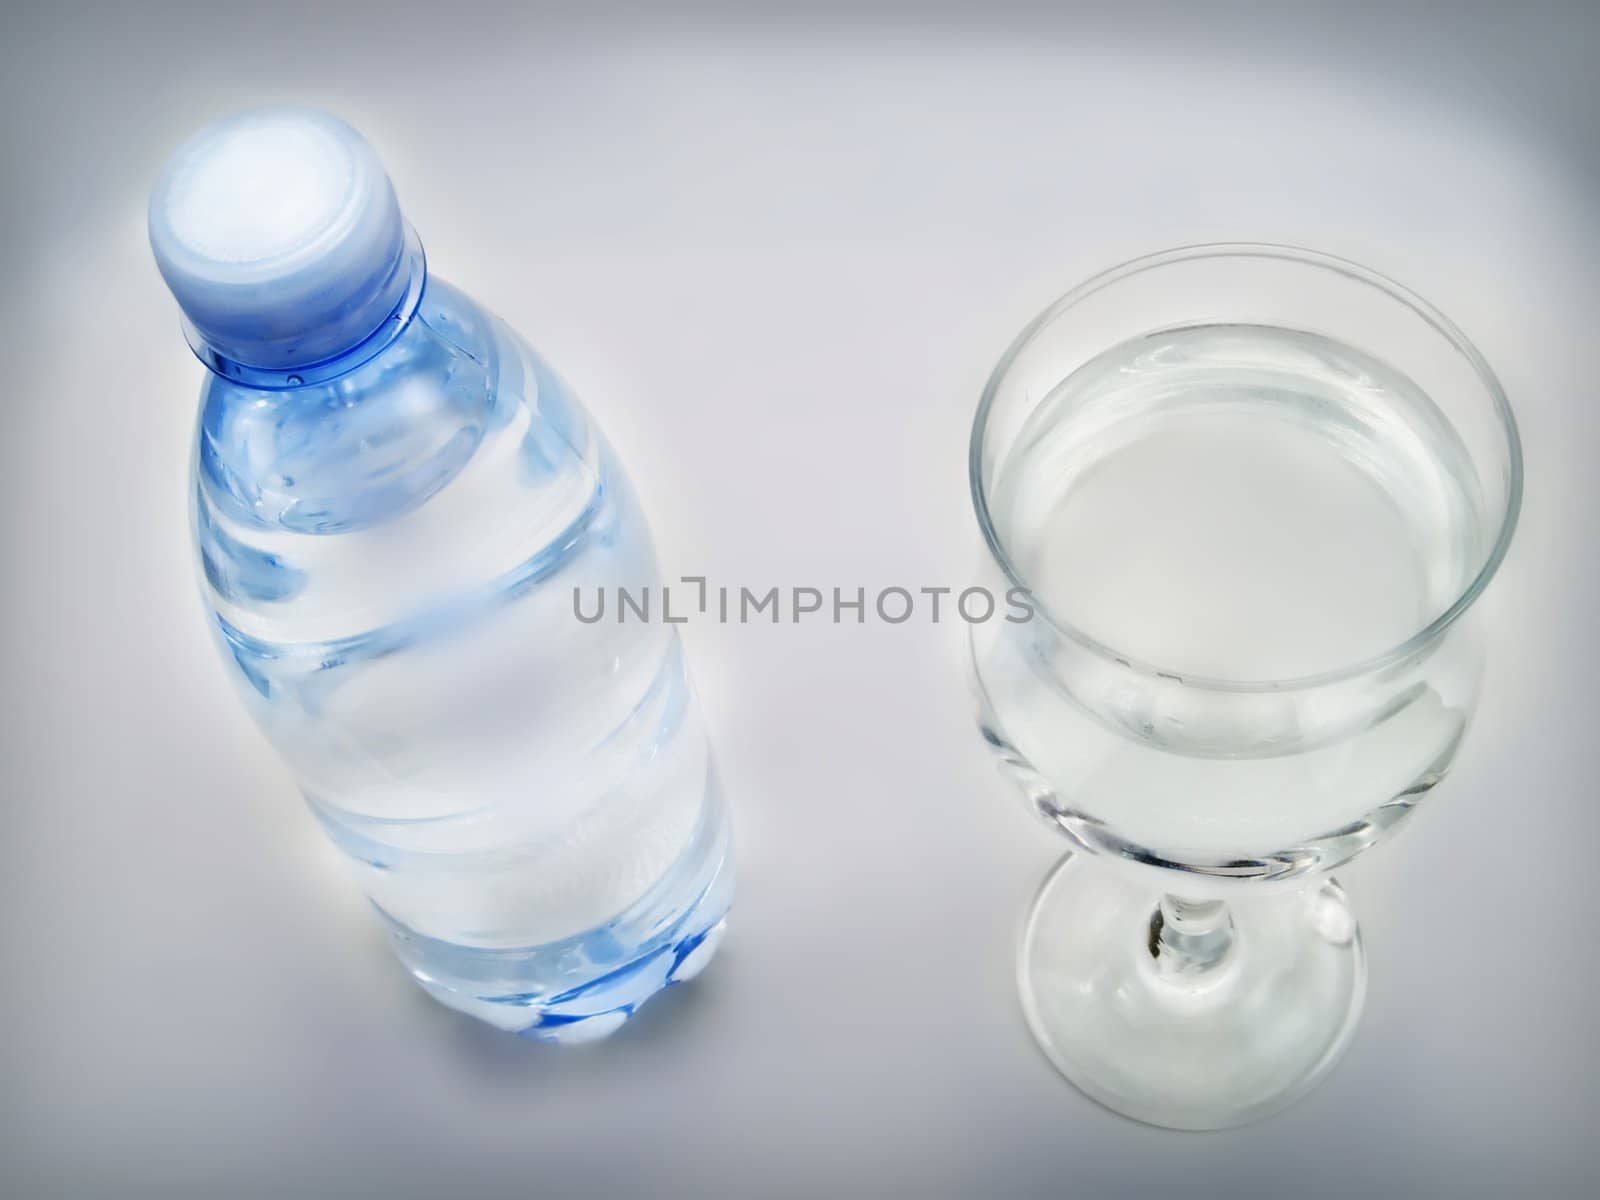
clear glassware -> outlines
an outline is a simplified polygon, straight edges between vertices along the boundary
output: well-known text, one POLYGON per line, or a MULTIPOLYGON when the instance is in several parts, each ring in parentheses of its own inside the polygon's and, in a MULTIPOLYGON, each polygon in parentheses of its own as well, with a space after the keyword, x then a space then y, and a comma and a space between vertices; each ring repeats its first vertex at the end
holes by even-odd
POLYGON ((1028 589, 1032 619, 971 626, 982 730, 1035 813, 1073 845, 1032 903, 1019 952, 1019 981, 1027 1022, 1050 1059, 1081 1090, 1112 1109, 1153 1124, 1202 1130, 1244 1123, 1283 1108, 1323 1078, 1351 1041, 1363 1000, 1365 969, 1357 923, 1330 872, 1398 827, 1447 775, 1478 698, 1484 653, 1473 605, 1504 558, 1521 502, 1521 455, 1513 415, 1493 374, 1459 329, 1423 299, 1366 269, 1325 255, 1272 245, 1213 245, 1175 250, 1122 265, 1071 291, 1026 328, 992 373, 977 412, 969 462, 990 587, 1028 589))
POLYGON ((399 958, 421 986, 444 1004, 536 1041, 576 1042, 610 1034, 659 989, 694 976, 717 950, 733 891, 730 825, 675 626, 659 621, 579 620, 573 595, 658 590, 658 571, 645 516, 604 436, 554 368, 507 325, 431 271, 373 148, 343 121, 313 110, 269 107, 211 124, 177 151, 152 194, 149 229, 157 262, 180 304, 191 344, 205 366, 190 483, 196 549, 210 628, 248 710, 290 767, 314 816, 349 860, 399 958))

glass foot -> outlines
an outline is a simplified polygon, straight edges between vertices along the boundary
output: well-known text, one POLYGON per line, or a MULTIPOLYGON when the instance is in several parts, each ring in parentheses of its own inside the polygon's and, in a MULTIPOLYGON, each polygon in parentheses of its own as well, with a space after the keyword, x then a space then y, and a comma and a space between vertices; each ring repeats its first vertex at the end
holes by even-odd
POLYGON ((1229 903, 1188 903, 1167 898, 1091 861, 1069 855, 1049 874, 1028 915, 1019 955, 1019 985, 1026 1018, 1041 1047, 1060 1071, 1085 1094, 1119 1113, 1154 1125, 1195 1130, 1235 1126, 1271 1115, 1305 1094, 1331 1070, 1353 1037, 1365 992, 1365 962, 1356 922, 1338 886, 1329 879, 1301 891, 1246 897, 1229 903))

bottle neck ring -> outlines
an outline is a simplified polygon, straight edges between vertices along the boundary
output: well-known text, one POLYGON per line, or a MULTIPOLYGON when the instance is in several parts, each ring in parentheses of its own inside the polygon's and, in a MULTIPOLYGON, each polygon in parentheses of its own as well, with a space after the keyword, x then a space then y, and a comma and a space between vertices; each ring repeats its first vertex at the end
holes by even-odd
POLYGON ((185 339, 201 362, 217 376, 254 388, 266 390, 283 390, 325 382, 355 369, 380 354, 405 331, 417 310, 427 281, 426 254, 414 230, 407 224, 404 230, 404 247, 395 272, 406 280, 396 303, 375 328, 346 348, 308 364, 269 368, 250 365, 232 358, 208 340, 185 315, 182 322, 185 339))

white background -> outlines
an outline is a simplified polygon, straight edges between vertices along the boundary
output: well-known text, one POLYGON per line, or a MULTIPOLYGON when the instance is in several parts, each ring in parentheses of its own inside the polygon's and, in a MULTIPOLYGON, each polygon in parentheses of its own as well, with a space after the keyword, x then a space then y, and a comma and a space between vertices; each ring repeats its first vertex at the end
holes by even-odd
POLYGON ((1127 5, 1034 12, 1019 6, 547 11, 457 4, 241 5, 7 7, 0 32, 4 562, 4 789, 0 876, 0 1189, 14 1195, 1142 1195, 1573 1194, 1599 1168, 1594 884, 1596 595, 1593 357, 1600 300, 1593 7, 1127 5), (1529 475, 1522 530, 1486 602, 1495 628, 1488 692, 1456 775, 1400 837, 1343 873, 1371 954, 1368 1011, 1350 1055, 1321 1089, 1278 1119, 1228 1135, 1176 1135, 1133 1125, 1085 1101, 1049 1068, 1022 1025, 1013 987, 1013 938, 1026 901, 1062 848, 1001 785, 972 729, 957 624, 687 626, 685 632, 736 818, 742 874, 729 940, 701 981, 661 997, 613 1041, 570 1053, 522 1043, 438 1008, 407 982, 281 767, 246 720, 205 637, 190 564, 184 486, 199 375, 143 240, 143 196, 166 152, 190 129, 235 107, 277 99, 324 104, 364 129, 384 157, 434 270, 501 313, 559 366, 609 433, 647 504, 666 572, 755 587, 963 586, 980 552, 963 471, 969 421, 988 370, 1025 321, 1083 276, 1135 254, 1200 239, 1288 240, 1355 258, 1421 291, 1462 324, 1500 374, 1522 421, 1529 475))

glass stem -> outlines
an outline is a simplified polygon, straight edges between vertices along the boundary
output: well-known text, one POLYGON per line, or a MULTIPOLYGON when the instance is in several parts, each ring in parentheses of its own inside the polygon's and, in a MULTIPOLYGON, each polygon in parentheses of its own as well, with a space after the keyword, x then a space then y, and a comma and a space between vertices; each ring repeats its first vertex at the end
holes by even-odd
POLYGON ((1225 902, 1220 900, 1190 900, 1166 893, 1151 920, 1149 949, 1162 974, 1190 977, 1211 971, 1223 962, 1233 942, 1234 930, 1232 919, 1225 902))

